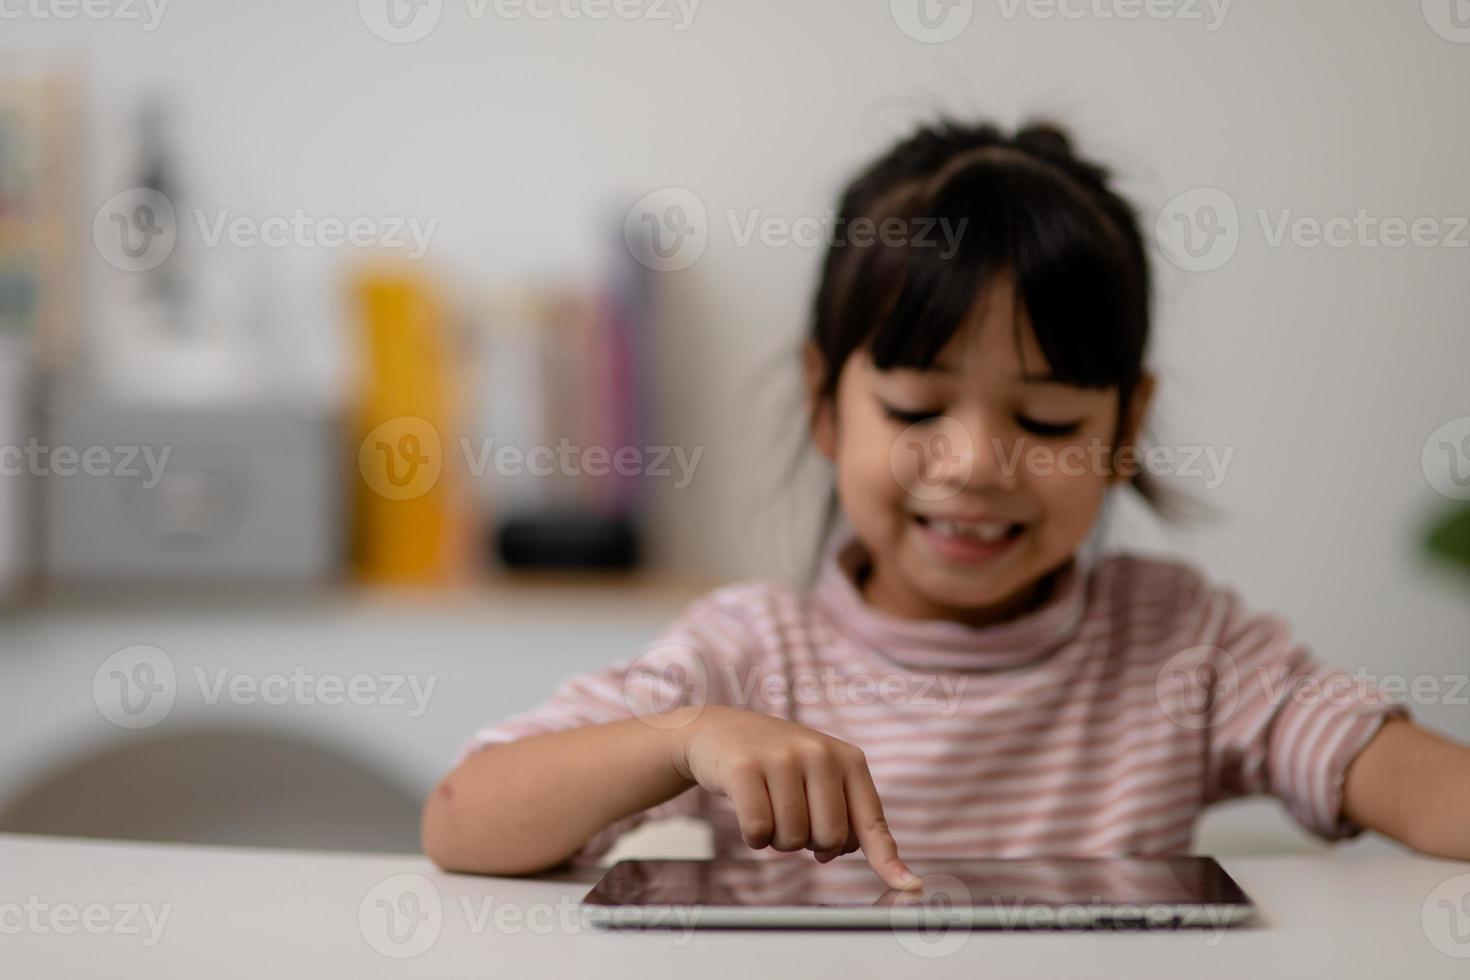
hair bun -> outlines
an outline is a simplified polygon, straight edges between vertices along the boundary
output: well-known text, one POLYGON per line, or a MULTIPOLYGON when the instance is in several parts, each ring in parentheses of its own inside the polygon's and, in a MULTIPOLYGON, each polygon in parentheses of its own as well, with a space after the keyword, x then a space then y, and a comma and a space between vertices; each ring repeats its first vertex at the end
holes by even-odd
POLYGON ((1043 156, 1071 160, 1076 159, 1070 137, 1066 131, 1057 124, 1046 121, 1036 121, 1025 124, 1016 134, 1015 142, 1026 149, 1043 156))

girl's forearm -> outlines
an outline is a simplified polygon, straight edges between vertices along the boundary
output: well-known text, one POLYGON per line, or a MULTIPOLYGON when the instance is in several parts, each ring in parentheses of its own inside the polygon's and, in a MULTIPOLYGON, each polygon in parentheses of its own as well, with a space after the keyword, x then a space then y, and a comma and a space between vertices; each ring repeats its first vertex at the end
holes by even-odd
POLYGON ((667 801, 695 785, 677 772, 674 762, 687 720, 678 712, 662 717, 663 725, 638 718, 529 737, 510 743, 491 745, 475 753, 441 781, 424 806, 421 838, 426 855, 445 870, 508 875, 532 873, 553 867, 575 854, 592 836, 615 821, 667 801))
POLYGON ((1470 859, 1470 749, 1404 720, 1389 720, 1349 769, 1345 789, 1346 813, 1364 826, 1376 829, 1422 852, 1443 857, 1470 859))

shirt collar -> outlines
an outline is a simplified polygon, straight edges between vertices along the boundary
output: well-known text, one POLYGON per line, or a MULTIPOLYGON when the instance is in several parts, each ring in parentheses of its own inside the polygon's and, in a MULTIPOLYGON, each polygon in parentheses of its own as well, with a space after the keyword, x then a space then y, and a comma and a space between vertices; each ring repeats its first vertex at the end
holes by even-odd
POLYGON ((1086 599, 1083 577, 1073 560, 1057 571, 1051 592, 1042 604, 1011 620, 979 627, 948 620, 910 620, 876 609, 867 602, 856 583, 858 576, 871 559, 863 545, 849 533, 828 549, 814 593, 839 632, 907 668, 954 671, 1009 669, 1030 665, 1044 659, 1075 636, 1084 618, 1086 599))

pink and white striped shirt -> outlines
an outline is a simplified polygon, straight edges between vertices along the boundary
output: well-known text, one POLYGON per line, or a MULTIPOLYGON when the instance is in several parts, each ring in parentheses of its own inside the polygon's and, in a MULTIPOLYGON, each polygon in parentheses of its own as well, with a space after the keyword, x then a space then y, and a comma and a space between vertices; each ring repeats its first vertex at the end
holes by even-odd
MULTIPOLYGON (((1279 618, 1248 614, 1233 591, 1213 587, 1188 566, 1126 555, 1061 570, 1046 602, 1018 619, 987 627, 897 618, 867 605, 856 583, 868 556, 850 536, 829 551, 818 583, 809 592, 766 580, 723 587, 699 599, 642 655, 566 681, 546 704, 480 732, 460 753, 538 733, 661 713, 688 703, 730 705, 782 717, 863 748, 891 828, 905 858, 1179 854, 1190 851, 1195 823, 1208 804, 1259 792, 1277 795, 1306 829, 1328 840, 1360 832, 1341 813, 1345 770, 1388 715, 1405 713, 1368 684, 1314 661, 1279 618)), ((573 860, 594 861, 625 831, 650 818, 688 814, 710 822, 717 856, 764 857, 744 846, 731 802, 697 786, 667 803, 617 822, 592 838, 573 860)))

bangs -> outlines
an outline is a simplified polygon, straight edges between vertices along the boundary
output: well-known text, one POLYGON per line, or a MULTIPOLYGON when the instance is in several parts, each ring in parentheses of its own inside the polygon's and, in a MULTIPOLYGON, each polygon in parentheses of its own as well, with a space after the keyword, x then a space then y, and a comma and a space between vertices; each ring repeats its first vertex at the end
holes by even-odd
POLYGON ((873 227, 905 228, 898 241, 882 236, 868 245, 843 244, 832 257, 842 303, 828 311, 840 346, 850 351, 866 347, 876 367, 928 369, 959 329, 972 319, 984 288, 1008 276, 1016 294, 1015 334, 1019 352, 1027 318, 1054 380, 1082 387, 1132 389, 1138 380, 1147 332, 1146 260, 1140 242, 1120 229, 1133 227, 1131 213, 1122 221, 1106 212, 1061 170, 1016 152, 993 147, 963 158, 924 184, 911 183, 859 214, 844 215, 849 224, 865 216, 873 227))

